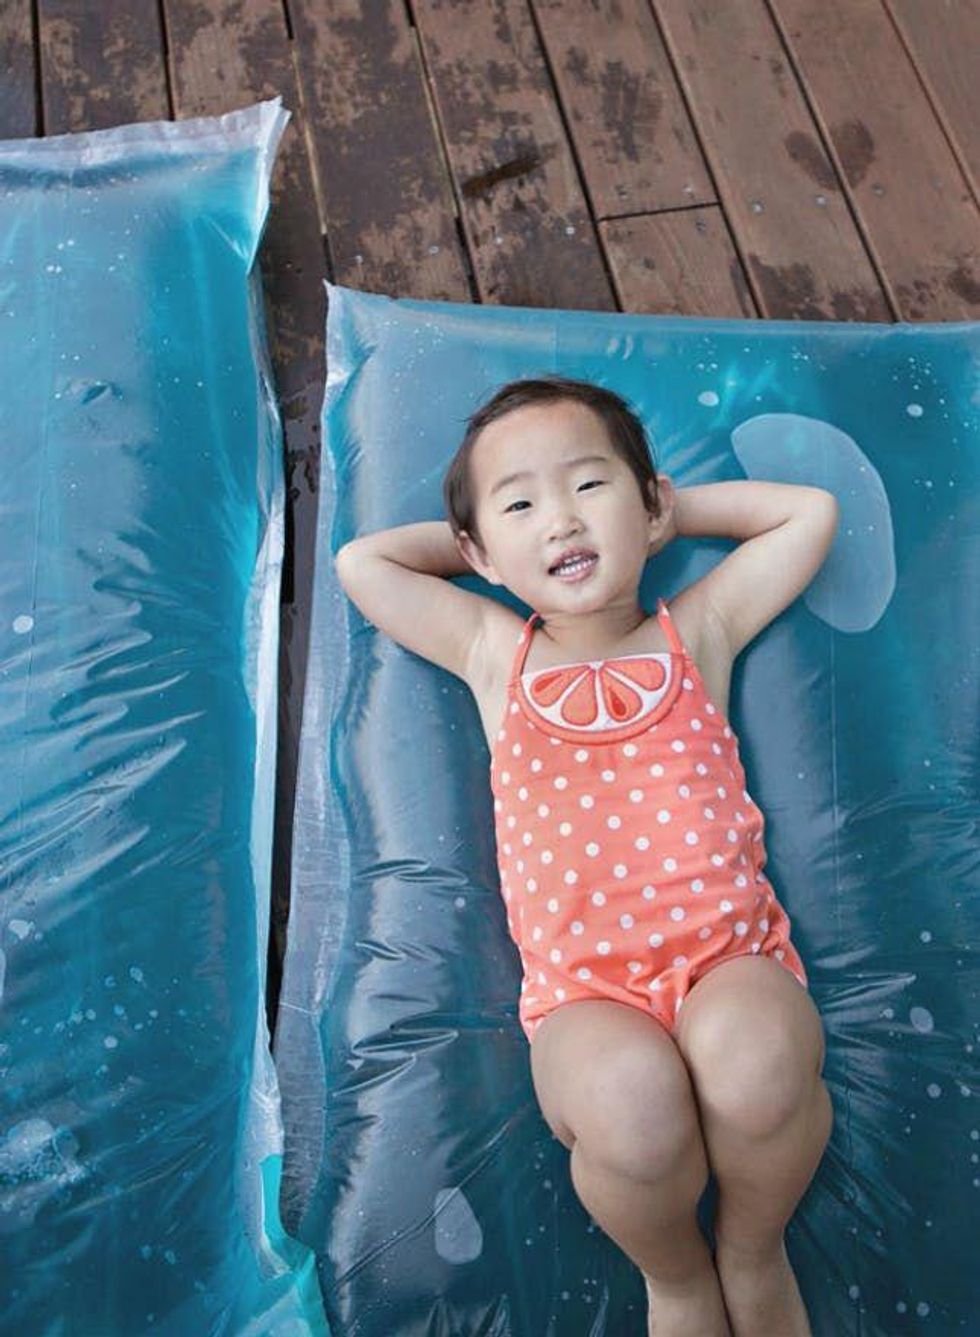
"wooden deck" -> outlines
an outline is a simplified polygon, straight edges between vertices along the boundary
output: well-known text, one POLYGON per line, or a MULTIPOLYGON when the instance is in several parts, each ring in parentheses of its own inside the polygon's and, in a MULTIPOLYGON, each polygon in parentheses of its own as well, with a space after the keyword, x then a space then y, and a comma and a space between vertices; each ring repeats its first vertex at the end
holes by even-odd
POLYGON ((269 990, 270 1025, 274 1023, 288 910, 291 814, 307 635, 319 453, 318 418, 324 381, 322 279, 388 295, 466 302, 799 320, 954 321, 980 319, 980 78, 980 0, 4 0, 0 10, 0 138, 79 131, 139 120, 218 114, 280 93, 293 115, 279 154, 263 257, 291 498, 282 604, 280 747, 269 990))

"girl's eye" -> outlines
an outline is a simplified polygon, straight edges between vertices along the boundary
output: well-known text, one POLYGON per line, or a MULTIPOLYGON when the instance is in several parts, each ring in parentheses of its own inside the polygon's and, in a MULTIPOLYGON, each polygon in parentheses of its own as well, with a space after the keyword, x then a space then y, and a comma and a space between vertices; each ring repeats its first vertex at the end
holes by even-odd
MULTIPOLYGON (((505 514, 513 510, 514 506, 525 506, 529 504, 525 501, 518 501, 512 503, 505 508, 505 514)), ((580 485, 580 487, 595 486, 603 485, 604 480, 588 480, 587 482, 580 485)))

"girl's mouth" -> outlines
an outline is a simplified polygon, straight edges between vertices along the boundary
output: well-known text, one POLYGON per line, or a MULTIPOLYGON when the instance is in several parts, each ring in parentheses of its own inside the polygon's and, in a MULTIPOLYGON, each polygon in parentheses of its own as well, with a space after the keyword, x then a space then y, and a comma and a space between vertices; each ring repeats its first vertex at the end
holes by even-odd
POLYGON ((552 574, 566 583, 576 583, 585 579, 591 574, 598 562, 598 556, 594 555, 590 557, 578 557, 558 567, 552 574))

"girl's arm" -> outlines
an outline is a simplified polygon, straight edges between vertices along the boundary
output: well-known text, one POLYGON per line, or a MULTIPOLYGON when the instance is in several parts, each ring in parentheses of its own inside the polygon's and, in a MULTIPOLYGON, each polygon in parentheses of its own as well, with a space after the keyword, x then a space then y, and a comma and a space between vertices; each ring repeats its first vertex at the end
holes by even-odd
POLYGON ((739 480, 675 489, 672 536, 720 536, 744 540, 697 583, 711 614, 723 630, 732 659, 809 585, 825 561, 839 522, 839 505, 834 494, 821 488, 764 481, 739 480))
POLYGON ((487 670, 485 648, 487 620, 495 601, 453 585, 446 577, 474 573, 459 549, 447 521, 411 523, 370 534, 343 545, 334 558, 337 577, 346 594, 370 622, 407 649, 454 673, 472 686, 480 686, 487 670))

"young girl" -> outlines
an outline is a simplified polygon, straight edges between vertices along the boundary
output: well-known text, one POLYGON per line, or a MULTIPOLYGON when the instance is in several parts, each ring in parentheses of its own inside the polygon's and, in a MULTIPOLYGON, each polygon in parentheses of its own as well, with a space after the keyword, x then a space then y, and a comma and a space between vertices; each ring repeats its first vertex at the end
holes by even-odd
POLYGON ((518 1017, 531 1045, 532 1080, 544 1119, 570 1153, 571 1182, 590 1215, 644 1272, 649 1300, 649 1333, 661 1337, 809 1337, 811 1327, 783 1243, 783 1231, 819 1163, 832 1126, 832 1105, 822 1078, 825 1036, 784 911, 764 873, 763 816, 750 796, 727 710, 731 665, 741 649, 806 588, 826 558, 837 524, 837 501, 822 489, 756 481, 724 482, 680 489, 656 472, 642 425, 620 396, 587 382, 553 376, 507 383, 473 416, 443 485, 450 521, 406 525, 354 540, 337 554, 338 579, 365 616, 399 643, 461 677, 473 691, 488 740, 502 897, 524 969, 518 1017), (637 595, 646 560, 677 535, 723 535, 744 541, 708 573, 648 616, 637 595), (516 594, 533 612, 525 622, 501 602, 465 591, 443 578, 472 571, 516 594), (713 1258, 695 1216, 710 1167, 719 1185, 713 1258))

